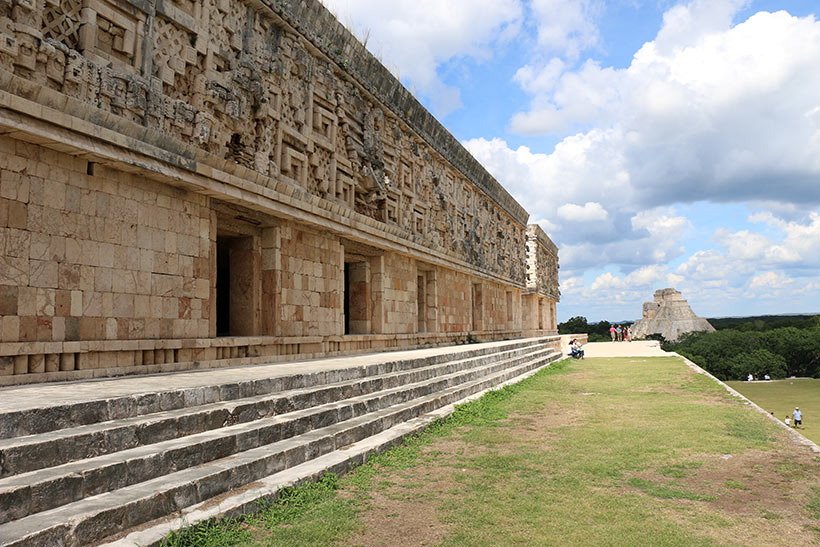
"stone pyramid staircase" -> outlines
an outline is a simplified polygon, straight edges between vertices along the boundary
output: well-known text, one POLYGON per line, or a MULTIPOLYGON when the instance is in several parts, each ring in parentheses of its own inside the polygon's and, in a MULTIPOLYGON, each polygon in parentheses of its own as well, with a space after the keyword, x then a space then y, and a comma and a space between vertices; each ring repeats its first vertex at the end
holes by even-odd
POLYGON ((341 472, 452 411, 452 405, 475 397, 489 389, 521 379, 561 357, 559 336, 295 363, 41 386, 0 389, 0 546, 156 545, 169 530, 207 518, 253 510, 256 499, 273 496, 280 488, 317 477, 326 470, 341 472))

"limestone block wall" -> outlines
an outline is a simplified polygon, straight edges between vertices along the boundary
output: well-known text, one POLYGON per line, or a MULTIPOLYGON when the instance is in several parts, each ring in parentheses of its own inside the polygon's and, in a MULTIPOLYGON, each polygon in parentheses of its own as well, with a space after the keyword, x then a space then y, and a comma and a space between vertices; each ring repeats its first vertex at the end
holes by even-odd
POLYGON ((417 333, 418 322, 417 317, 418 308, 417 303, 417 267, 414 259, 394 253, 386 253, 385 258, 385 273, 383 297, 384 329, 385 334, 417 333))
POLYGON ((279 230, 281 250, 281 304, 276 320, 277 327, 272 334, 279 336, 326 336, 344 334, 340 331, 341 317, 341 290, 342 253, 338 239, 327 234, 319 233, 293 223, 284 223, 279 230))
POLYGON ((473 315, 471 298, 473 285, 470 275, 452 270, 439 271, 439 322, 438 326, 439 332, 468 332, 472 330, 473 315))
POLYGON ((209 337, 209 296, 210 214, 208 198, 142 179, 132 174, 96 166, 73 156, 0 136, 0 331, 3 342, 209 337))
POLYGON ((557 250, 542 231, 527 228, 528 213, 318 1, 170 0, 148 3, 136 0, 0 0, 0 384, 162 371, 463 341, 469 332, 492 339, 548 332, 554 320, 554 302, 558 301, 557 250), (531 294, 553 302, 547 308, 527 301, 531 294), (547 321, 532 320, 532 313, 553 313, 547 321))
POLYGON ((530 224, 527 228, 527 283, 523 299, 522 325, 525 331, 530 334, 541 333, 557 334, 557 304, 560 299, 560 290, 558 280, 558 251, 555 245, 537 224, 530 224))
POLYGON ((530 224, 527 228, 527 289, 556 301, 560 300, 560 291, 558 281, 558 251, 555 245, 537 224, 530 224))

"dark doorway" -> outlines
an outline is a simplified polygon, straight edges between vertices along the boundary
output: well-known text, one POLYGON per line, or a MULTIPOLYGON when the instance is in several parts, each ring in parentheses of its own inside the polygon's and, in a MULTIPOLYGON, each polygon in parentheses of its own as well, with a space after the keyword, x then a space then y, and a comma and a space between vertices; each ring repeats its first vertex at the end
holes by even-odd
POLYGON ((216 284, 217 336, 230 336, 230 244, 228 238, 217 238, 217 271, 216 284))
POLYGON ((361 261, 345 262, 344 276, 345 280, 344 308, 345 316, 345 334, 370 334, 371 323, 370 318, 370 294, 369 271, 367 262, 361 261))
POLYGON ((427 312, 426 279, 426 275, 423 273, 417 276, 417 328, 418 332, 426 332, 427 328, 426 327, 427 324, 426 319, 427 312))
POLYGON ((217 271, 216 288, 217 296, 216 307, 218 336, 250 336, 255 334, 256 293, 255 256, 253 250, 253 236, 217 236, 217 271))
POLYGON ((344 308, 344 334, 350 334, 350 293, 351 289, 350 284, 350 263, 344 263, 344 292, 343 296, 344 308))

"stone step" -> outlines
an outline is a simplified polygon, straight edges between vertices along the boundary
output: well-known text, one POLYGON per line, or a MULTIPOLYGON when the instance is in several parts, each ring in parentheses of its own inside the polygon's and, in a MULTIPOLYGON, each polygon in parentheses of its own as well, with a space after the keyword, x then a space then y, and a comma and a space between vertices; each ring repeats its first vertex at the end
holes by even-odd
POLYGON ((0 544, 18 547, 48 544, 63 545, 89 545, 111 535, 248 485, 258 480, 331 453, 402 423, 539 368, 560 357, 558 353, 549 353, 513 367, 418 398, 365 414, 355 418, 309 431, 301 435, 262 446, 133 485, 84 499, 0 525, 0 544))
POLYGON ((189 406, 184 408, 85 425, 17 438, 0 439, 0 478, 54 466, 198 433, 237 423, 242 423, 356 395, 368 393, 483 364, 489 360, 504 359, 535 350, 544 344, 532 344, 483 355, 415 368, 402 367, 402 371, 381 374, 332 383, 318 388, 300 388, 226 401, 189 406))
MULTIPOLYGON (((494 353, 501 348, 512 349, 555 340, 555 336, 531 339, 445 348, 441 348, 432 355, 416 358, 402 357, 414 352, 397 352, 395 359, 359 367, 351 366, 314 371, 308 373, 260 378, 163 390, 152 389, 144 392, 129 393, 128 384, 141 382, 144 378, 127 378, 81 384, 103 386, 111 384, 124 385, 126 394, 118 396, 91 396, 72 403, 60 404, 37 404, 25 409, 0 410, 0 439, 19 437, 113 420, 118 420, 165 411, 283 391, 298 388, 304 388, 403 370, 494 353)), ((214 371, 176 373, 194 378, 214 371)), ((73 389, 78 383, 66 383, 58 387, 61 391, 73 389)), ((356 358, 340 358, 339 361, 350 361, 356 358)), ((167 375, 156 375, 160 380, 167 375)), ((20 388, 20 392, 25 394, 25 388, 20 388)), ((229 368, 221 372, 230 372, 229 368)), ((241 369, 232 369, 240 373, 241 369)))
MULTIPOLYGON (((317 481, 326 471, 340 475, 365 462, 370 455, 382 452, 401 442, 404 438, 417 433, 435 421, 449 416, 457 405, 479 398, 488 391, 519 382, 526 377, 536 373, 541 366, 526 373, 484 390, 479 391, 460 400, 394 426, 377 434, 337 450, 274 474, 262 478, 247 486, 221 495, 217 501, 211 499, 183 508, 176 512, 105 539, 97 547, 159 547, 170 532, 210 519, 247 514, 260 510, 260 502, 269 503, 275 499, 281 489, 300 485, 309 481, 317 481)), ((554 355, 558 360, 562 355, 554 355)))
POLYGON ((473 365, 465 369, 457 366, 466 361, 434 366, 440 374, 413 382, 401 383, 397 386, 339 401, 333 401, 276 416, 233 425, 152 444, 0 479, 0 507, 10 507, 9 511, 0 514, 0 523, 6 522, 117 488, 145 481, 152 478, 273 442, 317 428, 348 419, 504 370, 551 353, 551 349, 533 345, 533 351, 511 357, 508 351, 476 361, 467 360, 473 365))

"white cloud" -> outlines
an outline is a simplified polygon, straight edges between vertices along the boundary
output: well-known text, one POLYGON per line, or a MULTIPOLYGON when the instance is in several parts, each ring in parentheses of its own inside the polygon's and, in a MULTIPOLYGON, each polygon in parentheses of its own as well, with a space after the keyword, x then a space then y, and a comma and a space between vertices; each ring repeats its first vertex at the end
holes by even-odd
POLYGON ((566 221, 575 222, 599 222, 606 221, 609 217, 608 213, 599 203, 593 202, 588 202, 581 206, 571 203, 565 204, 558 208, 557 213, 558 218, 566 221))
POLYGON ((545 66, 540 68, 530 65, 525 66, 516 73, 515 80, 526 91, 533 95, 530 111, 515 114, 510 122, 510 127, 513 132, 528 135, 534 135, 564 132, 575 124, 597 121, 607 117, 619 98, 617 83, 618 74, 613 68, 602 68, 596 61, 588 60, 576 71, 558 73, 559 68, 563 69, 563 64, 552 60, 545 66))
POLYGON ((513 78, 514 82, 518 83, 525 91, 531 94, 535 94, 551 92, 554 88, 565 68, 565 64, 560 58, 554 57, 546 65, 542 66, 526 65, 518 69, 513 78))
POLYGON ((734 231, 727 229, 720 229, 715 232, 714 239, 719 246, 724 249, 727 260, 752 262, 763 268, 791 267, 796 268, 815 268, 820 266, 820 214, 812 211, 804 222, 784 220, 775 216, 770 212, 758 212, 749 217, 750 222, 766 224, 779 238, 779 242, 765 235, 747 230, 734 231))
POLYGON ((636 229, 644 229, 653 235, 662 238, 678 239, 691 224, 687 218, 680 216, 676 216, 676 211, 672 208, 657 208, 638 212, 631 220, 632 226, 636 229))
POLYGON ((611 272, 606 272, 596 278, 590 286, 590 290, 585 296, 592 296, 593 293, 615 289, 620 289, 624 288, 625 284, 623 280, 615 276, 611 272))
POLYGON ((656 40, 646 43, 635 55, 629 68, 615 70, 589 61, 556 77, 559 65, 526 66, 515 79, 532 97, 530 109, 512 116, 511 129, 526 134, 544 134, 592 125, 597 128, 565 138, 545 162, 555 164, 564 187, 580 186, 583 192, 605 181, 624 180, 636 208, 681 202, 770 200, 779 202, 820 203, 820 109, 820 70, 820 24, 811 16, 799 19, 784 12, 757 14, 731 28, 731 18, 745 2, 698 1, 670 9, 656 40), (567 172, 562 167, 581 155, 584 162, 567 172))
POLYGON ((667 267, 664 265, 658 265, 657 264, 643 267, 629 274, 626 278, 626 282, 630 287, 637 288, 642 288, 651 287, 666 277, 667 267))
POLYGON ((442 63, 457 57, 487 58, 492 55, 492 45, 509 39, 518 34, 524 10, 520 0, 450 0, 443 2, 436 0, 392 0, 388 2, 375 2, 371 0, 322 0, 325 6, 350 26, 361 39, 369 35, 367 46, 389 67, 398 67, 402 79, 408 78, 423 95, 431 99, 434 112, 442 117, 460 106, 459 90, 444 84, 436 70, 442 63))
POLYGON ((464 144, 541 223, 550 225, 549 233, 560 247, 562 272, 575 277, 608 264, 624 274, 602 273, 583 290, 589 298, 603 290, 628 293, 627 276, 646 267, 662 267, 683 254, 692 223, 668 206, 699 201, 753 203, 770 212, 749 218, 761 228, 721 230, 712 236, 716 249, 696 251, 677 267, 653 276, 656 282, 687 288, 703 299, 723 291, 727 298, 742 298, 752 276, 789 269, 790 279, 809 279, 820 264, 820 215, 811 211, 820 201, 820 70, 820 24, 811 16, 799 19, 785 12, 757 14, 732 27, 732 19, 745 1, 695 2, 670 9, 655 40, 642 46, 627 69, 611 69, 589 60, 573 70, 563 61, 536 62, 521 68, 514 79, 532 98, 531 109, 512 118, 511 127, 523 133, 547 133, 580 124, 594 127, 562 139, 551 154, 541 154, 524 147, 512 149, 502 140, 474 139, 464 144))
POLYGON ((607 272, 597 277, 590 286, 586 296, 590 298, 605 298, 607 294, 601 294, 601 291, 606 291, 615 289, 620 290, 627 290, 634 291, 637 295, 646 294, 648 289, 652 289, 657 283, 666 278, 667 274, 667 267, 663 265, 650 265, 638 269, 623 277, 619 277, 607 272))
POLYGON ((572 59, 577 58, 581 52, 596 45, 600 39, 598 29, 595 23, 595 19, 602 9, 601 3, 594 0, 533 0, 531 4, 532 13, 537 22, 537 41, 539 46, 550 52, 559 54, 572 59))
POLYGON ((729 29, 735 15, 740 9, 749 4, 749 0, 696 0, 687 4, 676 5, 664 13, 662 28, 655 40, 656 47, 667 53, 690 46, 695 45, 706 36, 729 29))
POLYGON ((561 280, 560 284, 561 292, 565 297, 570 295, 579 294, 583 289, 585 285, 583 278, 579 277, 568 277, 561 280))
POLYGON ((795 283, 795 281, 784 274, 779 272, 767 272, 754 276, 749 282, 749 287, 752 289, 761 289, 759 288, 774 290, 786 288, 795 283))

